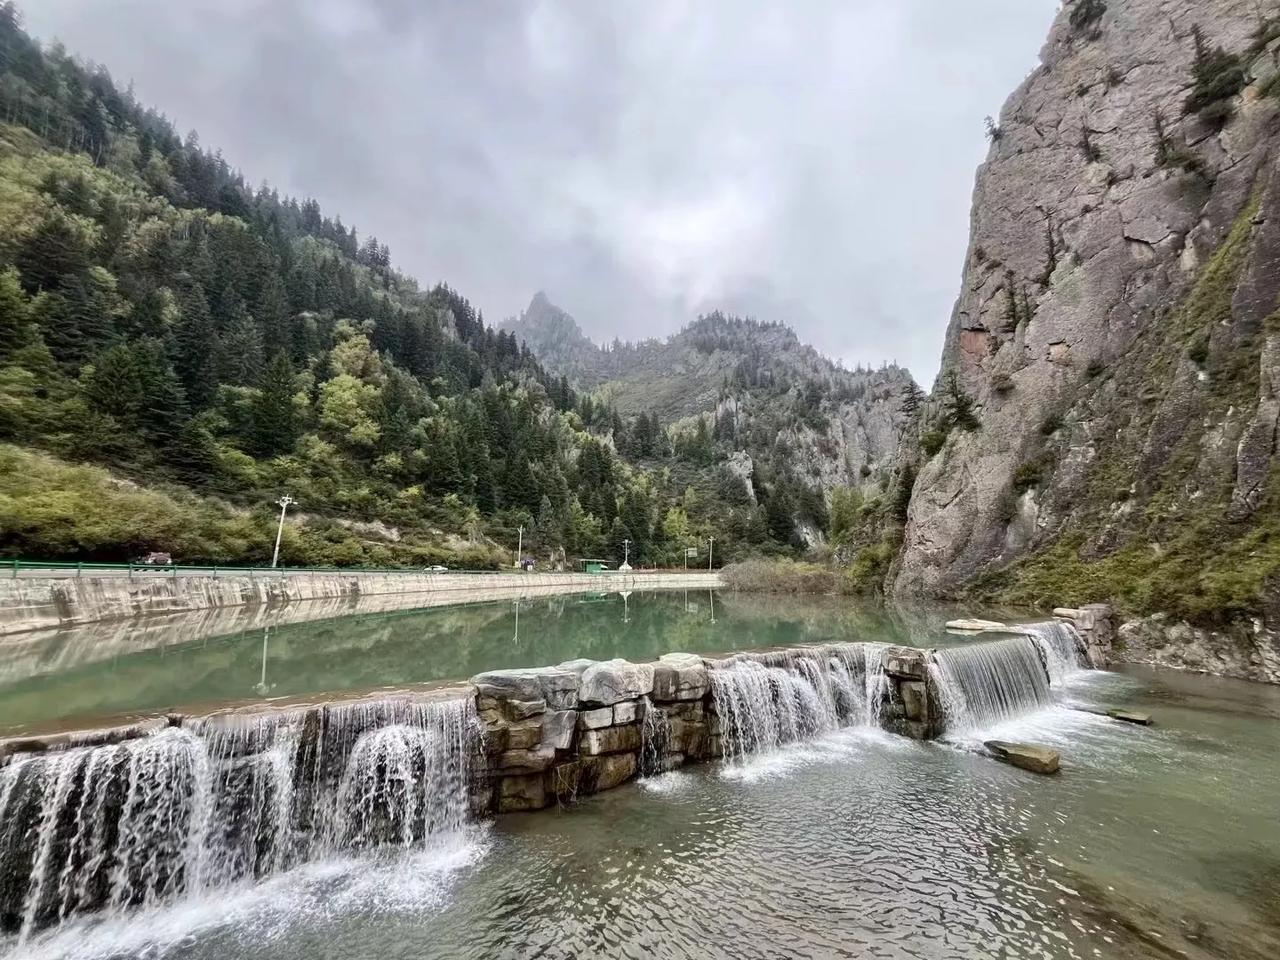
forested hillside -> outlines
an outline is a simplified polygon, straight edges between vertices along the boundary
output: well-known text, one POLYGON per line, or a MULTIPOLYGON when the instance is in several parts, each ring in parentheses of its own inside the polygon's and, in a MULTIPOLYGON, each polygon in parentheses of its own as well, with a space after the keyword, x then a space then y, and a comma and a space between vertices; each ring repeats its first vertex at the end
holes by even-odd
MULTIPOLYGON (((0 10, 0 441, 0 553, 50 558, 125 559, 156 548, 184 561, 259 562, 270 558, 275 497, 288 492, 301 507, 286 533, 283 557, 287 563, 448 563, 480 567, 509 561, 520 524, 531 553, 615 556, 624 537, 644 564, 678 563, 684 547, 715 534, 723 558, 796 549, 801 528, 821 531, 829 525, 823 486, 780 467, 757 475, 754 488, 721 459, 730 448, 715 417, 673 429, 669 420, 641 412, 623 417, 609 402, 576 393, 563 376, 553 377, 510 333, 493 330, 463 295, 443 285, 425 292, 393 266, 388 247, 307 201, 254 187, 221 156, 118 87, 105 68, 76 60, 56 45, 44 50, 24 33, 12 3, 0 10)), ((794 416, 807 416, 802 396, 794 416)))
POLYGON ((923 395, 907 371, 895 366, 847 370, 801 342, 789 326, 714 313, 699 317, 668 338, 597 345, 585 336, 575 320, 539 292, 519 318, 503 322, 551 373, 567 378, 569 385, 622 412, 649 412, 650 420, 671 423, 667 431, 677 445, 694 439, 712 448, 712 463, 728 463, 754 501, 761 492, 771 527, 794 526, 805 543, 848 547, 877 536, 890 509, 888 492, 901 490, 895 455, 923 395))

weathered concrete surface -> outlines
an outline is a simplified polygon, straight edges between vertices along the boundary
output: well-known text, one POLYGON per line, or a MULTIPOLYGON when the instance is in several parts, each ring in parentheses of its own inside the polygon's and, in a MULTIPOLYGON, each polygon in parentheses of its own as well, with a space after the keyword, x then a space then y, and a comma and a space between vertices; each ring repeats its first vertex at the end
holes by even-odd
POLYGON ((273 575, 168 576, 159 571, 139 573, 134 576, 0 579, 0 635, 153 615, 221 608, 251 607, 266 610, 308 601, 325 600, 349 601, 369 596, 403 598, 405 606, 422 607, 596 590, 606 591, 680 588, 703 589, 721 585, 718 572, 610 574, 606 575, 497 573, 493 574, 372 574, 353 573, 273 575))

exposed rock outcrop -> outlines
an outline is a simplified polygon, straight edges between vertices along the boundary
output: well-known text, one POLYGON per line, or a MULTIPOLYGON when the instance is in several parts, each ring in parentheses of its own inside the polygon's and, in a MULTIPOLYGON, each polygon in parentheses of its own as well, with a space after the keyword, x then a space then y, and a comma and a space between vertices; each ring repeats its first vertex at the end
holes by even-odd
POLYGON ((1127 622, 1119 628, 1115 644, 1115 658, 1125 662, 1146 664, 1229 677, 1280 683, 1280 633, 1266 628, 1260 619, 1244 622, 1229 628, 1213 630, 1201 628, 1157 615, 1127 622))
POLYGON ((948 428, 945 396, 952 386, 972 403, 976 429, 951 428, 937 454, 921 454, 900 558, 889 578, 896 594, 951 594, 974 590, 1020 602, 1113 600, 1128 614, 1165 612, 1187 621, 1227 620, 1264 611, 1280 560, 1258 528, 1275 523, 1277 434, 1280 406, 1280 84, 1273 82, 1280 56, 1280 11, 1245 0, 1075 0, 1062 8, 1035 70, 1007 102, 976 186, 963 284, 947 334, 939 385, 925 413, 926 427, 948 428))

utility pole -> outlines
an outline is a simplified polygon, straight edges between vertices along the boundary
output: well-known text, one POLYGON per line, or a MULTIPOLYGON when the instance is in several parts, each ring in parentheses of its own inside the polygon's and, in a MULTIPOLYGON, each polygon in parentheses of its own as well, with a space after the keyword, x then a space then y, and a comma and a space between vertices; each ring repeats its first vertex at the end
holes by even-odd
POLYGON ((713 554, 715 538, 713 537, 709 537, 709 546, 708 569, 710 571, 712 570, 713 562, 713 554))
POLYGON ((517 557, 515 566, 520 567, 522 563, 522 551, 523 525, 518 526, 518 540, 517 557))
POLYGON ((624 565, 627 565, 629 562, 629 546, 630 542, 631 542, 629 538, 624 538, 623 544, 624 546, 624 565))
POLYGON ((295 499, 288 495, 283 495, 276 503, 281 507, 281 511, 273 555, 272 565, 273 570, 277 566, 285 517, 288 507, 297 503, 295 499))

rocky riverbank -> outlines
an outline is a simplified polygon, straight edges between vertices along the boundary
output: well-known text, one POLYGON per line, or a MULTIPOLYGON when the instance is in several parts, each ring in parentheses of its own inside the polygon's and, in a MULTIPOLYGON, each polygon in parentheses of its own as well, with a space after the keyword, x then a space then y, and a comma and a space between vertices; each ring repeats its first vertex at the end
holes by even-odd
POLYGON ((1267 627, 1260 618, 1217 630, 1203 628, 1160 615, 1125 622, 1118 627, 1112 658, 1121 662, 1151 665, 1239 679, 1280 684, 1280 633, 1267 627))

